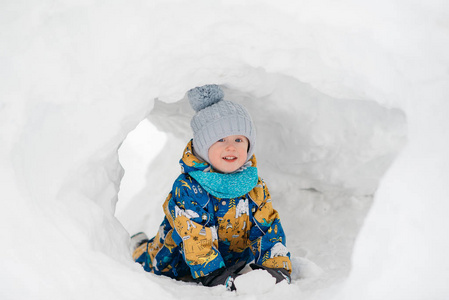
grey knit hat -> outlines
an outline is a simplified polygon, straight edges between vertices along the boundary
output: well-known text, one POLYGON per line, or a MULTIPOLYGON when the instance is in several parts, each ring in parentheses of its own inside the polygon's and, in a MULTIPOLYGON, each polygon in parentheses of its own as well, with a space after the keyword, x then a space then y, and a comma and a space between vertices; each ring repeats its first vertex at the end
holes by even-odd
POLYGON ((224 94, 221 88, 217 85, 207 85, 190 89, 187 94, 190 104, 196 112, 191 121, 191 127, 193 131, 193 146, 195 153, 210 164, 208 153, 210 146, 222 138, 232 135, 242 135, 248 138, 249 142, 249 147, 247 159, 248 161, 254 152, 256 139, 255 127, 248 111, 240 104, 225 100, 223 100, 224 94))

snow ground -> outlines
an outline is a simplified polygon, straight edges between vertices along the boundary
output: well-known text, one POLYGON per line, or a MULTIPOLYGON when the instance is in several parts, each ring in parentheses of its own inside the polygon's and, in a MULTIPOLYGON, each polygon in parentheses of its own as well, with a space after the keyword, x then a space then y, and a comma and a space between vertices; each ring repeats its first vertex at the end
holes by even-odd
POLYGON ((447 234, 449 147, 447 135, 449 104, 449 23, 447 2, 436 0, 423 3, 416 1, 275 1, 137 1, 0 1, 0 180, 2 188, 0 267, 1 299, 134 299, 138 297, 158 297, 166 299, 256 298, 317 299, 448 299, 449 239, 447 234), (246 105, 257 123, 259 173, 267 181, 284 225, 295 268, 293 285, 274 285, 262 274, 243 275, 238 294, 229 293, 218 287, 211 289, 147 274, 131 261, 128 247, 129 233, 142 229, 153 235, 163 216, 159 207, 179 170, 177 161, 190 135, 189 121, 192 113, 183 96, 189 88, 208 83, 223 84, 227 96, 246 105), (141 134, 131 132, 140 122, 141 134))

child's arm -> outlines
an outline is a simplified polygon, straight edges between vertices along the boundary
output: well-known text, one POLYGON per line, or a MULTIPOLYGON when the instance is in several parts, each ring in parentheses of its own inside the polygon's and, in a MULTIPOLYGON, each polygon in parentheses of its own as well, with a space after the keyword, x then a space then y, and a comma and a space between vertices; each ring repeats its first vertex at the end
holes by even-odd
POLYGON ((291 267, 290 254, 286 247, 286 239, 280 220, 278 213, 273 207, 272 204, 270 194, 266 185, 260 178, 259 181, 259 191, 257 191, 253 194, 254 198, 262 198, 261 194, 255 195, 259 193, 263 193, 263 201, 258 203, 255 201, 258 206, 256 210, 253 214, 252 220, 253 224, 250 233, 251 248, 254 255, 256 264, 264 267, 276 269, 284 269, 291 273, 291 267))
POLYGON ((215 226, 212 226, 211 217, 205 209, 207 206, 208 197, 205 191, 195 182, 185 175, 181 175, 174 184, 170 199, 164 205, 164 209, 171 226, 175 229, 173 233, 173 239, 177 245, 182 243, 183 256, 185 261, 190 268, 193 278, 203 277, 225 266, 223 259, 218 250, 218 245, 217 232, 215 226))

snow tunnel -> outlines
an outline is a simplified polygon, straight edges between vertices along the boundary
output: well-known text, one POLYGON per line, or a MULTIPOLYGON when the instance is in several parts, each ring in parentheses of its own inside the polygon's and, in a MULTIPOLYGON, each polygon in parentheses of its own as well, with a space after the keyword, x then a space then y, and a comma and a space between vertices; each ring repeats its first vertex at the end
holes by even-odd
POLYGON ((160 206, 179 170, 178 159, 190 135, 191 110, 184 97, 189 88, 211 83, 222 85, 228 98, 245 105, 254 117, 258 134, 257 156, 260 176, 266 180, 287 234, 287 242, 296 270, 293 284, 266 291, 251 291, 240 298, 326 299, 448 299, 449 237, 447 233, 449 146, 447 139, 448 71, 447 9, 445 1, 315 1, 178 1, 97 1, 3 1, 1 5, 0 64, 0 181, 2 185, 0 268, 0 299, 127 299, 234 298, 241 295, 177 282, 146 273, 130 259, 129 234, 142 229, 153 236, 163 216, 160 206), (134 129, 138 126, 140 145, 130 145, 134 129), (138 157, 139 171, 134 174, 127 162, 138 157), (339 293, 348 285, 349 297, 339 293))
MULTIPOLYGON (((264 92, 254 93, 224 84, 225 98, 243 104, 251 113, 257 128, 258 141, 256 153, 259 172, 269 186, 275 208, 279 211, 292 256, 295 283, 303 290, 327 287, 347 277, 350 271, 353 245, 372 202, 373 196, 383 175, 390 166, 406 141, 406 115, 400 110, 385 107, 374 101, 359 99, 341 99, 327 95, 309 85, 289 76, 261 72, 257 81, 253 78, 251 90, 264 92)), ((119 153, 125 171, 117 208, 117 217, 131 234, 144 230, 150 237, 155 235, 164 216, 161 207, 174 181, 180 172, 178 162, 185 145, 191 138, 190 120, 194 113, 185 96, 177 101, 168 103, 156 98, 153 109, 123 143, 119 153), (141 178, 127 177, 128 168, 131 175, 141 178)))

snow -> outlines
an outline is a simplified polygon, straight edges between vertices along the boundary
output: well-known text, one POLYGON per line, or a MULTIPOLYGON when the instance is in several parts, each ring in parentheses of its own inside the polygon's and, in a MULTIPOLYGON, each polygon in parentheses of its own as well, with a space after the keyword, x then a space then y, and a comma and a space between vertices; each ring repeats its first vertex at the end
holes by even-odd
POLYGON ((447 1, 303 1, 127 1, 1 1, 0 8, 0 180, 3 200, 0 211, 0 299, 135 299, 139 297, 159 297, 165 299, 255 298, 316 299, 448 299, 449 293, 448 224, 449 140, 447 134, 449 106, 449 13, 447 1), (260 175, 266 180, 287 235, 287 245, 293 256, 292 284, 272 285, 272 280, 261 271, 241 275, 238 293, 226 292, 223 287, 208 288, 146 273, 130 258, 129 235, 142 230, 154 236, 163 217, 161 206, 179 170, 178 159, 191 136, 189 122, 193 112, 184 97, 187 89, 208 83, 222 84, 226 97, 245 105, 254 117, 258 132, 257 155, 260 175))
POLYGON ((267 272, 263 270, 255 270, 244 274, 240 276, 235 279, 235 284, 238 295, 255 295, 269 293, 271 289, 278 288, 274 285, 276 284, 276 279, 267 272))

